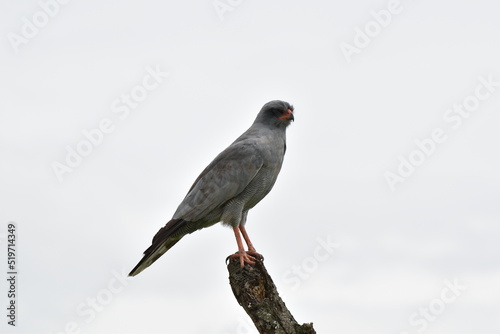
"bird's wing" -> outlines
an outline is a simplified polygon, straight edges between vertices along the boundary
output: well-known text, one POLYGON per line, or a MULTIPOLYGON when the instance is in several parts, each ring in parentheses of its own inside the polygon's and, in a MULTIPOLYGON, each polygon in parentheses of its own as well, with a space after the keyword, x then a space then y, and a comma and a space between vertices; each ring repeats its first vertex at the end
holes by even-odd
POLYGON ((144 253, 143 257, 129 275, 134 277, 148 267, 180 240, 185 235, 204 227, 196 223, 214 209, 241 193, 257 174, 263 164, 263 159, 254 145, 243 142, 237 142, 230 146, 215 158, 196 180, 183 201, 179 206, 172 220, 159 230, 153 239, 152 244, 144 253))
POLYGON ((255 145, 246 141, 235 142, 216 157, 199 176, 178 208, 173 218, 193 222, 200 220, 213 210, 223 204, 243 191, 256 175, 264 164, 264 160, 255 145))

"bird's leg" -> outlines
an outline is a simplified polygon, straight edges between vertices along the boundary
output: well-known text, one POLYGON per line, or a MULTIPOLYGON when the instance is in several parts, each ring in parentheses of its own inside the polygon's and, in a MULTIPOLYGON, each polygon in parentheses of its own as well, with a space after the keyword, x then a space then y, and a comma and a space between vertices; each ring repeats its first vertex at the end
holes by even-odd
MULTIPOLYGON (((255 264, 254 258, 245 251, 240 233, 240 229, 237 227, 233 227, 233 229, 236 239, 238 247, 238 252, 229 256, 228 258, 232 259, 237 258, 240 260, 240 265, 243 269, 245 262, 251 264, 255 264)), ((245 238, 245 239, 249 236, 246 236, 245 238)))
POLYGON ((239 228, 247 245, 248 249, 248 253, 253 256, 258 258, 263 259, 263 256, 257 252, 252 243, 249 237, 245 227, 242 225, 240 225, 239 228))

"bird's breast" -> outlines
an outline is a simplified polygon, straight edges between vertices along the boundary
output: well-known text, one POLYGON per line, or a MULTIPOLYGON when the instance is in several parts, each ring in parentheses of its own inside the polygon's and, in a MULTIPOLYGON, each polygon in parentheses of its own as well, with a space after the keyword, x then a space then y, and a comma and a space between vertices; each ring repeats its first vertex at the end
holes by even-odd
POLYGON ((268 142, 264 144, 265 149, 259 151, 264 159, 264 163, 258 173, 241 194, 234 199, 244 205, 244 211, 252 208, 264 198, 272 189, 276 181, 282 166, 284 158, 284 152, 285 142, 280 138, 272 138, 272 142, 269 138, 268 142))

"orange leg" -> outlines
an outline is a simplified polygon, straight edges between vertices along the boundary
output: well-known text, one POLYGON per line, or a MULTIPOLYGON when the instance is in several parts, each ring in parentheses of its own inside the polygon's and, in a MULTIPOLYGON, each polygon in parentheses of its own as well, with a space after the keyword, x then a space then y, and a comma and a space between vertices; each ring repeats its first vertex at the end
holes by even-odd
POLYGON ((263 256, 257 252, 249 238, 248 234, 244 226, 240 224, 239 228, 247 245, 248 249, 247 253, 253 256, 253 257, 257 257, 263 260, 263 256))
POLYGON ((253 252, 255 252, 256 251, 251 241, 250 240, 245 228, 242 224, 241 226, 240 224, 239 229, 248 247, 248 251, 253 252))
POLYGON ((256 253, 251 243, 245 230, 241 231, 246 242, 249 247, 249 252, 245 252, 240 232, 241 228, 233 227, 233 229, 236 239, 238 247, 238 252, 234 254, 229 256, 230 259, 239 258, 240 262, 240 266, 243 268, 245 262, 251 264, 255 264, 255 258, 249 254, 253 253, 252 252, 256 253))

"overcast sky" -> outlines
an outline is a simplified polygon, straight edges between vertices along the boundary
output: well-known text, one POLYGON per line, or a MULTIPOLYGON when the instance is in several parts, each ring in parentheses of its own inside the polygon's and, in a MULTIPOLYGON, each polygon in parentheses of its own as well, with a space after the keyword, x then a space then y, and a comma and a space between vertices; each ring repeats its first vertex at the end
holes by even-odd
POLYGON ((0 260, 4 278, 7 274, 7 223, 17 223, 17 265, 16 328, 7 324, 8 282, 0 279, 0 333, 147 333, 240 334, 257 333, 231 293, 224 258, 237 249, 232 230, 219 225, 188 235, 145 272, 130 280, 124 277, 141 258, 156 231, 168 221, 200 171, 223 149, 250 126, 263 103, 279 98, 295 105, 295 122, 287 129, 288 148, 283 168, 274 189, 249 215, 247 229, 289 309, 299 323, 313 322, 317 333, 450 334, 500 332, 500 149, 500 2, 495 0, 459 1, 258 1, 228 0, 154 1, 0 0, 0 260))

